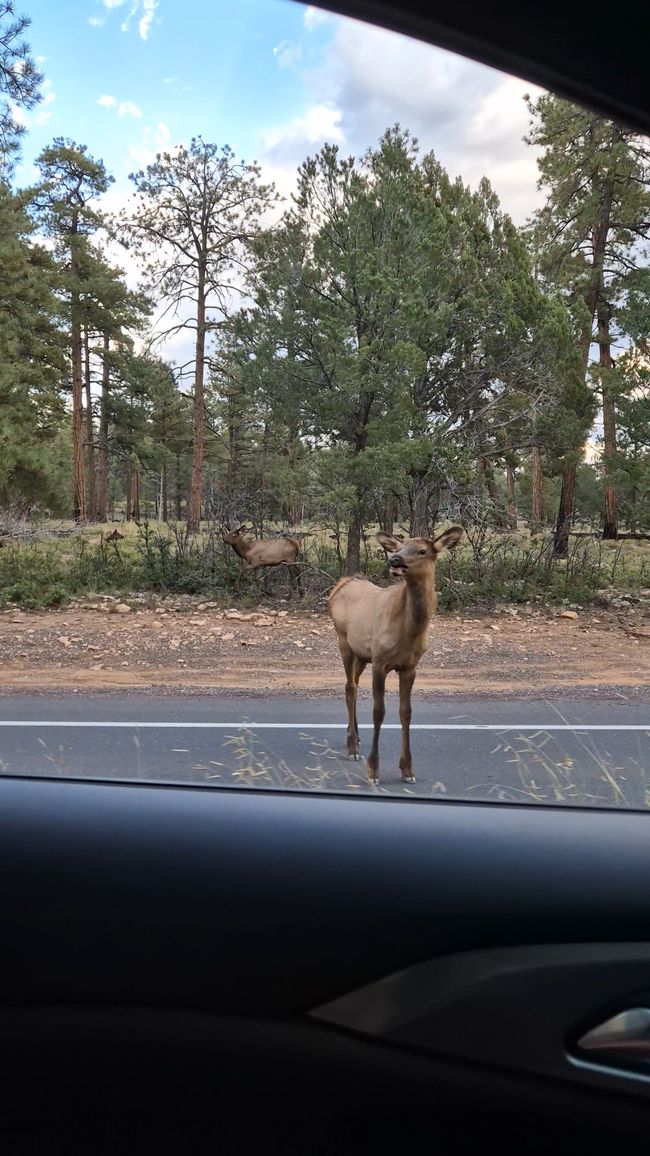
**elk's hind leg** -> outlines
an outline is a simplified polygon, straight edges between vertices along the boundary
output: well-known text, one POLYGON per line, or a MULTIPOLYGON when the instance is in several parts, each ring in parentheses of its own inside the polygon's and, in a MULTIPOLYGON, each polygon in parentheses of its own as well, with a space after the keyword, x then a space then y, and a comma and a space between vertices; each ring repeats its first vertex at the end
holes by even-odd
POLYGON ((341 652, 346 675, 346 702, 348 713, 347 744, 347 753, 356 760, 359 756, 359 746, 360 742, 357 718, 357 699, 359 679, 366 665, 365 661, 357 657, 348 646, 341 646, 341 652))
POLYGON ((415 782, 415 777, 413 773, 410 745, 411 694, 416 672, 414 668, 399 671, 400 706, 399 710, 402 733, 402 740, 401 753, 399 765, 403 782, 415 782))
POLYGON ((299 597, 303 597, 303 591, 301 581, 300 566, 297 564, 288 564, 289 580, 290 585, 289 592, 290 599, 297 588, 299 597))
POLYGON ((379 779, 378 769, 379 765, 379 737, 385 714, 385 695, 386 669, 379 665, 373 665, 373 736, 371 750, 367 759, 368 775, 371 782, 377 783, 379 779))

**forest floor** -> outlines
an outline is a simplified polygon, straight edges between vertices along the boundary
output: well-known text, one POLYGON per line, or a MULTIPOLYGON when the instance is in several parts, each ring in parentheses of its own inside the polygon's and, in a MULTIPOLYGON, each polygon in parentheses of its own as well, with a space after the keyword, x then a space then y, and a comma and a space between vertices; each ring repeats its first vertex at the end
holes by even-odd
MULTIPOLYGON (((212 603, 189 597, 158 599, 142 595, 124 599, 97 595, 60 610, 28 611, 11 608, 0 612, 0 694, 15 691, 125 691, 252 693, 342 694, 343 673, 332 623, 324 612, 311 613, 277 603, 254 610, 222 610, 212 603)), ((503 606, 488 610, 439 614, 432 623, 429 648, 419 667, 416 689, 419 694, 460 694, 560 696, 578 688, 585 694, 650 696, 650 606, 639 602, 614 608, 566 610, 503 606)))

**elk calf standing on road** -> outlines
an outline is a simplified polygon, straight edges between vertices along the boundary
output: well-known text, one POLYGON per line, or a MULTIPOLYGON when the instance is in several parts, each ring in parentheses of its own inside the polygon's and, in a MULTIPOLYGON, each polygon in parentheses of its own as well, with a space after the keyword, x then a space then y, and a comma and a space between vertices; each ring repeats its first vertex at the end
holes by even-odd
POLYGON ((458 543, 463 533, 462 527, 452 526, 435 539, 413 538, 404 543, 381 531, 376 537, 388 555, 388 564, 392 575, 404 579, 389 588, 381 588, 360 575, 341 579, 333 589, 328 600, 329 612, 335 626, 346 675, 346 701, 348 712, 347 747, 349 755, 358 758, 359 740, 356 707, 359 678, 368 663, 372 663, 373 681, 373 740, 367 763, 370 781, 377 782, 379 761, 378 750, 379 736, 385 713, 384 697, 386 675, 394 669, 399 675, 402 744, 399 764, 403 782, 414 782, 410 744, 411 694, 417 666, 428 645, 428 626, 437 605, 435 574, 438 556, 458 543))

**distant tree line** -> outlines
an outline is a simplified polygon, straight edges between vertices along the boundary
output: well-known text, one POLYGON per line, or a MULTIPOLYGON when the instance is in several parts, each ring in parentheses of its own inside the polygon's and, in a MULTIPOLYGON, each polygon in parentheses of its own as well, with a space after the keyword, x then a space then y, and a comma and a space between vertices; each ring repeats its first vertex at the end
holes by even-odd
POLYGON ((294 199, 283 206, 256 166, 203 139, 165 153, 132 178, 133 198, 118 220, 100 210, 111 176, 83 145, 58 137, 38 157, 39 180, 29 189, 16 188, 14 168, 22 129, 11 109, 36 105, 42 80, 23 39, 28 22, 0 1, 0 505, 22 514, 44 510, 82 522, 113 517, 183 519, 194 533, 205 517, 247 517, 257 526, 319 521, 346 538, 348 570, 357 569, 366 526, 404 524, 411 534, 427 534, 444 515, 511 529, 523 515, 534 530, 553 526, 555 553, 563 555, 576 517, 615 539, 622 524, 632 531, 650 530, 650 283, 647 258, 650 223, 650 150, 644 138, 551 95, 529 102, 531 146, 537 147, 544 204, 523 230, 515 227, 486 178, 473 190, 449 177, 432 152, 423 155, 411 133, 395 124, 362 158, 345 157, 331 144, 299 166, 294 199), (145 288, 134 292, 111 257, 119 241, 139 260, 145 288), (181 331, 188 333, 191 354, 186 365, 171 365, 159 356, 160 342, 181 331), (593 466, 584 463, 584 446, 596 419, 602 422, 602 453, 593 466))

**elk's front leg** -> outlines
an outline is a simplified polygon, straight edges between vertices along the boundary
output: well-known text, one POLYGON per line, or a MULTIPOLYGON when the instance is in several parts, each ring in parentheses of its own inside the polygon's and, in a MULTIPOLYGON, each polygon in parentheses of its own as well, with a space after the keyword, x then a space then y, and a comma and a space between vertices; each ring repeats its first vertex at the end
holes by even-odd
POLYGON ((416 672, 414 667, 399 672, 400 706, 399 710, 402 733, 401 753, 399 765, 403 782, 415 782, 415 777, 412 768, 412 760, 410 746, 411 694, 416 672))
POLYGON ((367 762, 370 782, 378 782, 379 755, 378 751, 380 730, 385 714, 385 692, 386 670, 380 666, 373 666, 373 737, 371 749, 367 762))
POLYGON ((342 650, 342 656, 346 674, 346 704, 348 712, 347 745, 348 754, 356 760, 359 756, 359 735, 356 709, 359 678, 366 664, 348 649, 342 650))

